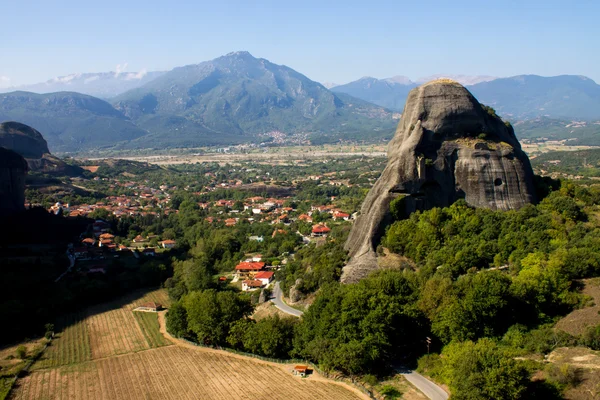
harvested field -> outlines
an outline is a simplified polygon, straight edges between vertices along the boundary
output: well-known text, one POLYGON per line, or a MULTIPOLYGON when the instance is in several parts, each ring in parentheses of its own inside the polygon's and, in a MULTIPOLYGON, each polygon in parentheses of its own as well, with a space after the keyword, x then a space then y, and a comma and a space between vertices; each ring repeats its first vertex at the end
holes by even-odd
POLYGON ((11 393, 11 399, 222 399, 282 399, 287 400, 316 399, 335 400, 368 398, 358 390, 348 385, 323 378, 316 373, 306 378, 292 376, 293 364, 277 364, 223 351, 199 347, 172 337, 166 333, 164 326, 164 313, 134 312, 134 308, 151 301, 167 305, 168 299, 165 290, 158 290, 142 296, 138 293, 115 302, 91 308, 85 312, 67 317, 64 322, 65 327, 32 372, 19 380, 11 393))
POLYGON ((75 366, 69 366, 36 372, 20 380, 11 398, 18 399, 138 399, 142 398, 179 399, 281 399, 289 400, 302 399, 356 399, 360 397, 342 385, 317 379, 304 379, 295 377, 284 367, 247 359, 240 359, 226 353, 221 354, 177 346, 169 346, 85 363, 75 366))
POLYGON ((145 294, 138 292, 110 303, 92 307, 83 312, 67 315, 57 323, 58 332, 51 345, 40 359, 33 367, 33 370, 75 364, 90 360, 149 349, 170 344, 159 333, 156 315, 137 316, 133 309, 147 302, 155 302, 168 305, 168 296, 164 290, 155 290, 145 294))

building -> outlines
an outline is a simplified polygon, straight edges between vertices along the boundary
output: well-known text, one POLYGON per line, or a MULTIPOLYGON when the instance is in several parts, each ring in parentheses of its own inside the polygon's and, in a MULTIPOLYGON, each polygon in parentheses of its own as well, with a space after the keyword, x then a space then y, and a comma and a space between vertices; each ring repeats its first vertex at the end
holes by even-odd
POLYGON ((264 286, 268 285, 273 279, 274 275, 274 272, 270 271, 259 271, 254 277, 255 280, 257 280, 261 281, 264 286))
POLYGON ((309 373, 310 373, 309 367, 306 365, 297 365, 294 367, 293 374, 299 376, 304 377, 309 373))
POLYGON ((162 305, 154 302, 150 302, 144 304, 139 307, 138 307, 134 310, 136 311, 157 312, 163 309, 162 305))
POLYGON ((252 280, 248 279, 250 280, 244 280, 242 283, 242 291, 246 291, 255 290, 260 288, 264 286, 262 281, 260 280, 252 280))
POLYGON ((323 224, 319 224, 313 226, 311 235, 314 237, 327 237, 331 230, 330 228, 323 224))
POLYGON ((238 278, 243 276, 246 277, 251 277, 259 271, 264 270, 265 266, 265 262, 259 262, 245 261, 238 264, 235 268, 238 278))
POLYGON ((176 241, 172 240, 165 240, 160 243, 161 244, 163 248, 167 249, 171 249, 175 247, 176 243, 176 241))

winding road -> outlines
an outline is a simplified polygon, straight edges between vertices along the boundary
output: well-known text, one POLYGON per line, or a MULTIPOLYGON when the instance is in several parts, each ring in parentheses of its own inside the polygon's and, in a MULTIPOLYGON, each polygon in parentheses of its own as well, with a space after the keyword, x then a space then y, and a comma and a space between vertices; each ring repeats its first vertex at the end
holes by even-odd
POLYGON ((274 298, 270 300, 277 308, 287 314, 292 315, 296 317, 301 317, 303 314, 303 312, 287 305, 283 300, 283 293, 279 286, 279 282, 275 282, 273 290, 273 294, 274 298))
MULTIPOLYGON (((450 397, 442 388, 418 373, 412 370, 401 368, 396 368, 397 372, 402 375, 414 386, 418 389, 431 400, 446 400, 450 397)), ((285 313, 298 317, 302 316, 303 312, 287 305, 283 300, 283 293, 279 286, 279 282, 275 282, 273 290, 273 294, 274 298, 271 300, 277 308, 285 313)))

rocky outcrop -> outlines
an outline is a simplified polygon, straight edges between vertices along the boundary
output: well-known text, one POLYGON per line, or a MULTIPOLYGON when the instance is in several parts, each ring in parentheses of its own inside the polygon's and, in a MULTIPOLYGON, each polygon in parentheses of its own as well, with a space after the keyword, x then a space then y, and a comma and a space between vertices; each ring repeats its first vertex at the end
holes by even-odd
POLYGON ((39 159, 45 154, 50 153, 46 140, 43 137, 41 133, 27 125, 17 122, 5 122, 0 124, 0 146, 14 151, 26 158, 39 159))
POLYGON ((349 283, 358 281, 378 267, 375 250, 386 228, 392 221, 390 202, 400 197, 394 204, 395 212, 406 215, 414 211, 447 206, 459 199, 465 199, 471 206, 502 210, 516 209, 534 201, 533 172, 528 158, 522 150, 511 125, 502 121, 493 110, 480 104, 465 87, 456 82, 444 79, 430 82, 412 90, 409 94, 397 131, 388 148, 388 163, 382 174, 367 196, 345 246, 351 256, 350 261, 343 271, 342 282, 349 283))
POLYGON ((0 146, 14 151, 24 157, 28 164, 29 170, 51 175, 72 176, 81 175, 82 171, 79 167, 75 167, 67 164, 57 157, 50 154, 47 143, 41 133, 35 129, 27 125, 17 122, 5 122, 0 125, 0 146))
POLYGON ((28 169, 27 163, 22 156, 13 151, 0 147, 0 215, 6 215, 23 210, 25 199, 25 181, 28 169))

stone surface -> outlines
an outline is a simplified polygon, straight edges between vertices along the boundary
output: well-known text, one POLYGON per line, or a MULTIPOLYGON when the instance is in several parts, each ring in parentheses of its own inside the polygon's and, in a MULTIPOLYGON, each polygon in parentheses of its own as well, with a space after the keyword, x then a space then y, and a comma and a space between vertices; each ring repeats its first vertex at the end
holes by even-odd
POLYGON ((25 181, 28 169, 27 163, 22 156, 11 150, 0 147, 0 215, 7 215, 24 209, 25 193, 25 181))
POLYGON ((295 284, 290 288, 289 292, 289 296, 290 302, 294 303, 300 301, 302 298, 302 293, 296 288, 302 284, 302 279, 298 278, 295 282, 295 284))
POLYGON ((17 122, 5 122, 0 125, 0 146, 14 151, 24 157, 28 164, 29 170, 51 175, 67 175, 72 176, 81 175, 82 171, 81 168, 69 165, 60 159, 50 154, 47 143, 42 134, 35 129, 27 125, 17 122))
POLYGON ((41 133, 27 125, 18 122, 14 122, 5 122, 0 124, 0 146, 14 151, 26 158, 41 158, 44 154, 49 153, 48 145, 41 133))
POLYGON ((382 174, 367 196, 345 246, 351 256, 350 261, 343 271, 342 282, 349 283, 358 281, 377 268, 376 248, 386 228, 392 221, 390 202, 402 195, 402 200, 398 202, 398 211, 405 215, 415 211, 447 206, 462 198, 472 206, 503 210, 516 209, 534 201, 533 173, 529 160, 520 145, 510 124, 506 124, 492 111, 484 107, 459 83, 445 79, 430 82, 412 90, 409 94, 397 131, 388 148, 388 163, 382 174))

